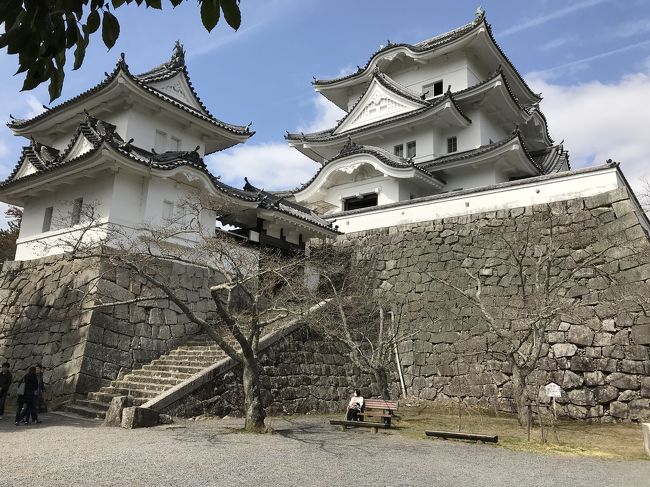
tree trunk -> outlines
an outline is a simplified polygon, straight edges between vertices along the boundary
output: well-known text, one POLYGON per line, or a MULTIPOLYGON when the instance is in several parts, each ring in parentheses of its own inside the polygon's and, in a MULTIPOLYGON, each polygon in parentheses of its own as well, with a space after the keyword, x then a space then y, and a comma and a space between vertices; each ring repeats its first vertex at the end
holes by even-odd
POLYGON ((512 378, 513 394, 516 405, 519 424, 526 427, 528 419, 527 397, 526 386, 526 375, 524 370, 513 361, 511 361, 512 371, 512 378))
POLYGON ((245 407, 245 430, 256 432, 263 432, 265 428, 264 420, 266 415, 262 400, 258 361, 256 357, 244 357, 243 364, 243 383, 245 407))
POLYGON ((385 368, 381 367, 382 368, 373 368, 372 373, 379 390, 379 392, 384 400, 390 400, 389 388, 388 379, 388 373, 385 368))

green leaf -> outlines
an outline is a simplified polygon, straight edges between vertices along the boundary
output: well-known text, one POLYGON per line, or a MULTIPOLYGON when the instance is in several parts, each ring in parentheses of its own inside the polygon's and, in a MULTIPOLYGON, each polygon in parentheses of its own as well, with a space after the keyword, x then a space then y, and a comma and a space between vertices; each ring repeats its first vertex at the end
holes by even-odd
POLYGON ((100 25, 100 15, 98 10, 94 10, 88 15, 86 24, 88 29, 88 33, 93 33, 97 31, 100 25))
POLYGON ((102 38, 107 48, 110 49, 114 46, 120 33, 120 26, 118 21, 116 17, 106 10, 103 14, 102 31, 102 38))
POLYGON ((50 96, 50 102, 51 102, 60 96, 62 90, 65 73, 62 66, 57 69, 52 69, 50 73, 50 82, 48 88, 48 92, 50 96))
POLYGON ((173 8, 174 8, 180 5, 184 0, 170 0, 170 4, 171 3, 173 8))
POLYGON ((203 0, 201 4, 201 16, 202 22, 207 31, 211 32, 213 28, 217 25, 220 15, 219 4, 219 0, 203 0))
POLYGON ((112 2, 113 8, 117 8, 124 4, 125 2, 125 0, 112 0, 112 2))
POLYGON ((220 0, 221 8, 223 11, 225 20, 234 30, 238 30, 240 26, 241 22, 241 14, 237 0, 220 0))
POLYGON ((74 54, 74 61, 73 70, 76 70, 80 68, 83 62, 85 55, 87 42, 81 32, 77 29, 77 37, 76 48, 74 54))
POLYGON ((162 9, 162 7, 161 0, 146 0, 147 7, 153 8, 156 9, 162 9))

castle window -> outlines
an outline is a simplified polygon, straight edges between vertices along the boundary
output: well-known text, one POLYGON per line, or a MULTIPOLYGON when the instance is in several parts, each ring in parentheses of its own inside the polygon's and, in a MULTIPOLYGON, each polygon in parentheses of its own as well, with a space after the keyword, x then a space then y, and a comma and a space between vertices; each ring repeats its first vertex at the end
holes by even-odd
POLYGON ((394 146, 394 154, 399 157, 403 157, 404 153, 404 146, 403 144, 399 144, 394 146))
POLYGON ((455 136, 447 138, 447 153, 450 153, 457 152, 458 148, 457 147, 457 138, 458 137, 455 136))
POLYGON ((407 143, 407 158, 412 158, 416 156, 416 141, 411 141, 407 143))
POLYGON ((155 139, 154 150, 158 153, 164 153, 167 149, 167 134, 160 130, 156 130, 155 135, 155 139))
POLYGON ((443 82, 444 81, 441 80, 422 86, 422 93, 425 98, 430 98, 442 95, 443 93, 443 82))
POLYGON ((83 203, 83 198, 78 198, 74 200, 73 205, 71 217, 71 225, 76 225, 80 223, 81 219, 81 215, 83 203))
POLYGON ((173 136, 171 136, 170 139, 170 150, 173 151, 180 151, 181 149, 181 139, 173 136))
POLYGON ((369 193, 371 194, 362 195, 357 197, 353 197, 344 199, 343 203, 343 207, 344 211, 346 211, 377 206, 378 202, 378 197, 376 193, 369 193))
POLYGON ((53 212, 53 207, 47 207, 45 210, 44 218, 42 228, 42 232, 46 232, 50 230, 51 229, 51 225, 53 212))

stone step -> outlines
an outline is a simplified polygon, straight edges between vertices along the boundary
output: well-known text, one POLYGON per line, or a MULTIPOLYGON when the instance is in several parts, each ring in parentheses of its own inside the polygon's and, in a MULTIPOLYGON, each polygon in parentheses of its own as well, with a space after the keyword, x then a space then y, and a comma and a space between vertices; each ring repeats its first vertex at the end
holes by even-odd
POLYGON ((85 408, 91 409, 95 409, 99 411, 106 412, 109 406, 107 403, 89 400, 87 398, 82 400, 75 400, 75 404, 85 408))
POLYGON ((134 389, 123 387, 106 386, 101 388, 99 392, 110 394, 126 396, 131 396, 134 398, 145 398, 147 399, 155 397, 160 394, 160 391, 146 390, 134 389))
POLYGON ((177 353, 173 352, 163 356, 156 360, 164 359, 183 360, 192 360, 213 361, 217 361, 220 359, 225 357, 227 355, 224 353, 198 353, 194 354, 188 353, 177 353))
POLYGON ((99 419, 103 420, 105 417, 105 412, 94 408, 90 408, 73 403, 69 403, 62 406, 61 410, 65 412, 75 414, 87 418, 95 419, 99 419))
POLYGON ((154 377, 145 375, 141 375, 140 371, 136 371, 125 376, 122 380, 130 382, 141 383, 157 384, 162 385, 173 386, 185 380, 184 378, 179 378, 174 376, 170 377, 154 377))
POLYGON ((206 368, 201 366, 187 365, 183 365, 169 366, 154 364, 148 364, 143 366, 143 371, 164 372, 172 373, 177 372, 187 373, 192 375, 206 368))
POLYGON ((172 387, 172 385, 168 384, 151 383, 139 382, 128 380, 120 380, 111 382, 111 386, 117 388, 125 388, 129 390, 162 392, 172 387))
POLYGON ((185 380, 195 374, 175 371, 161 370, 137 369, 130 373, 125 376, 125 378, 135 375, 139 377, 162 378, 175 378, 181 380, 185 380))
POLYGON ((203 368, 205 368, 217 362, 212 360, 188 359, 181 360, 170 358, 161 358, 155 360, 151 362, 152 365, 173 366, 193 366, 203 368))
MULTIPOLYGON (((88 394, 88 400, 92 401, 106 404, 108 408, 108 406, 114 397, 122 396, 126 394, 111 393, 99 392, 92 392, 88 394)), ((136 398, 132 397, 131 399, 133 403, 133 405, 137 406, 142 404, 147 401, 147 398, 136 398)))

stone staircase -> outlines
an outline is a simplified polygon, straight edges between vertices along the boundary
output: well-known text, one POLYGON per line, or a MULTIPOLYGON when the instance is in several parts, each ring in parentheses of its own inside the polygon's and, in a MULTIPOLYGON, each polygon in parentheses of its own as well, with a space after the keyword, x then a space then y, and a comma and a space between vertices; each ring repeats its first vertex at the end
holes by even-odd
POLYGON ((112 381, 110 386, 102 387, 98 392, 90 392, 85 400, 79 400, 63 405, 60 410, 90 418, 104 419, 110 403, 115 396, 131 396, 134 405, 140 405, 190 377, 200 371, 226 357, 225 353, 209 337, 201 335, 189 339, 186 343, 145 365, 140 369, 134 370, 120 379, 112 381))

